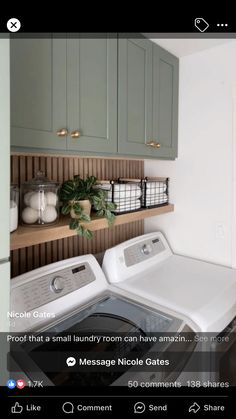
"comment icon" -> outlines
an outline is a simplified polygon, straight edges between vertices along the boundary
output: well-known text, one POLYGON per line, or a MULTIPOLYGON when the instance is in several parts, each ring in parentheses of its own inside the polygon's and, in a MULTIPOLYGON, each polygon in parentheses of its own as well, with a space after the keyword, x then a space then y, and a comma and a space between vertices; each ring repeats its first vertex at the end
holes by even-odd
POLYGON ((73 403, 69 402, 65 402, 62 406, 62 409, 64 413, 69 414, 73 414, 74 412, 74 407, 73 403))

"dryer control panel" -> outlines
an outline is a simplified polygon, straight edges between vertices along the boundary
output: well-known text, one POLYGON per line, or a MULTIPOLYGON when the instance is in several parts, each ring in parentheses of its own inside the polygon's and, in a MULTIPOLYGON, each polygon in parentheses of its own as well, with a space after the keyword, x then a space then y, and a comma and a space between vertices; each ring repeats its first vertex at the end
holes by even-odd
POLYGON ((121 282, 145 271, 152 266, 157 265, 173 255, 173 254, 165 238, 161 232, 156 232, 152 233, 149 233, 124 242, 106 251, 104 256, 102 268, 109 282, 114 283, 121 282))
POLYGON ((156 255, 165 250, 165 247, 161 239, 162 238, 157 237, 155 238, 142 241, 144 242, 137 243, 128 247, 124 249, 124 253, 125 263, 127 267, 134 265, 152 257, 156 255))

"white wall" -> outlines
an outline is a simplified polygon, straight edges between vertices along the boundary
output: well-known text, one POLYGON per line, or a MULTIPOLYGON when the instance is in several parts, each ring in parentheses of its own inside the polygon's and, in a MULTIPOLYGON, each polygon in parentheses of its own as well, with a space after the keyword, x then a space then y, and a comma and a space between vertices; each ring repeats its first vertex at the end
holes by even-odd
POLYGON ((153 231, 160 229, 165 233, 174 251, 178 253, 225 265, 231 266, 236 264, 232 259, 236 257, 236 251, 232 247, 233 239, 232 228, 236 224, 233 215, 233 153, 236 149, 233 145, 233 112, 233 89, 236 84, 236 41, 185 57, 180 59, 179 133, 179 158, 175 161, 145 161, 145 174, 151 176, 170 176, 170 201, 175 204, 175 212, 146 220, 145 225, 146 232, 153 231))
MULTIPOLYGON (((9 258, 9 217, 10 189, 9 185, 10 179, 9 173, 10 159, 10 83, 9 60, 9 39, 1 39, 0 42, 0 176, 1 182, 0 186, 1 194, 0 219, 0 332, 7 332, 9 329, 9 323, 7 317, 7 312, 9 311, 10 289, 10 263, 5 261, 9 258)), ((9 376, 6 366, 6 359, 9 348, 7 342, 1 346, 0 369, 0 385, 4 386, 9 376)))
POLYGON ((9 169, 10 163, 10 81, 9 58, 9 39, 0 39, 0 177, 1 181, 0 186, 1 196, 0 219, 0 261, 9 257, 9 211, 10 197, 9 199, 10 191, 10 167, 9 169))
POLYGON ((9 310, 10 290, 10 264, 5 262, 8 260, 10 251, 9 246, 9 215, 10 193, 10 141, 10 80, 9 57, 9 39, 1 39, 0 42, 0 177, 1 181, 0 188, 1 193, 0 220, 0 331, 8 331, 8 326, 7 311, 9 310))

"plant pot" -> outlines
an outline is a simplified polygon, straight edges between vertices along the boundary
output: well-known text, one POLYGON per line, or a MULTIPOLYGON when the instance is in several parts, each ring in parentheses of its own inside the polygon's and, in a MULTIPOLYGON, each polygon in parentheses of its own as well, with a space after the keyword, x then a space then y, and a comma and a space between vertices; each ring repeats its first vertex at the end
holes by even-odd
MULTIPOLYGON (((74 203, 78 203, 81 207, 86 215, 90 216, 91 210, 91 204, 89 200, 83 200, 79 201, 73 201, 74 203)), ((71 209, 70 213, 71 217, 72 218, 79 219, 80 217, 80 216, 75 214, 74 209, 71 209)))

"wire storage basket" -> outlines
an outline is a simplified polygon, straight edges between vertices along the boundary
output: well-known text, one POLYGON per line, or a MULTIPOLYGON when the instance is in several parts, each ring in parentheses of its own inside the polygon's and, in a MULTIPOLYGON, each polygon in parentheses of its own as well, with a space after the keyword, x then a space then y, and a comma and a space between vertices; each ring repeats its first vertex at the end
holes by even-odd
POLYGON ((119 178, 118 180, 98 181, 97 187, 107 191, 107 201, 112 202, 116 205, 116 209, 113 211, 115 214, 119 214, 129 212, 137 211, 141 209, 141 198, 142 194, 141 179, 123 179, 119 178))
POLYGON ((151 178, 145 177, 141 182, 142 192, 142 196, 141 200, 142 204, 142 207, 147 208, 165 206, 163 205, 168 205, 169 201, 169 178, 157 177, 151 178))

